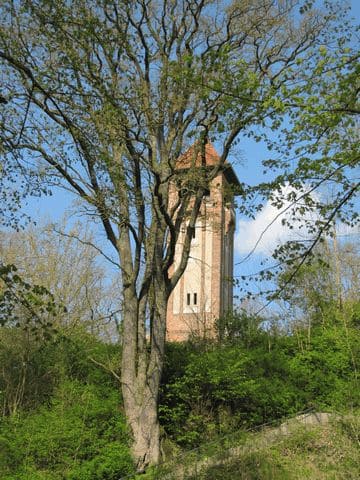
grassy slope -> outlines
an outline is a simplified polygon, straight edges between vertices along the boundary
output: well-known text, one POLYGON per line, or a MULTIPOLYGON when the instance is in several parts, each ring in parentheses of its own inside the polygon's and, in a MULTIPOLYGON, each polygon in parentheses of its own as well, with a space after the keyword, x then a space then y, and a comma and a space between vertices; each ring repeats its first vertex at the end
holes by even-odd
POLYGON ((350 415, 343 417, 324 426, 305 426, 296 424, 287 435, 281 434, 276 430, 250 434, 241 438, 240 447, 233 443, 232 448, 218 446, 216 451, 209 454, 208 460, 198 459, 194 462, 193 458, 188 460, 182 459, 182 465, 173 466, 170 472, 164 475, 157 473, 154 478, 158 479, 215 480, 336 480, 358 480, 360 476, 360 416, 358 411, 358 415, 350 415), (188 472, 185 476, 181 473, 184 469, 188 472))
POLYGON ((303 427, 295 433, 268 447, 264 446, 252 452, 247 452, 226 464, 203 469, 202 474, 187 478, 203 478, 208 480, 217 479, 228 480, 232 479, 261 480, 279 479, 284 480, 295 480, 311 479, 315 480, 346 479, 359 479, 360 473, 360 457, 358 447, 348 436, 333 427, 318 427, 310 430, 303 427))

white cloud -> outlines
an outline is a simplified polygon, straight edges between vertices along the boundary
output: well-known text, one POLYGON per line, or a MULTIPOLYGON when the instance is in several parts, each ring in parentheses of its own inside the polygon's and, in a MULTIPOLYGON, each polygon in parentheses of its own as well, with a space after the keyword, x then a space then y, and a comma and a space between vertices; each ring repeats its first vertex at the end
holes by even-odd
MULTIPOLYGON (((259 212, 254 220, 242 220, 238 221, 237 230, 235 237, 235 250, 240 254, 247 254, 255 248, 255 253, 264 255, 268 255, 272 253, 276 246, 290 240, 296 240, 309 238, 304 227, 305 220, 315 219, 313 212, 307 212, 302 218, 304 222, 296 222, 292 229, 285 225, 282 225, 282 219, 290 217, 292 209, 291 202, 285 202, 282 208, 279 210, 268 201, 265 205, 263 209, 259 212)), ((289 187, 285 187, 282 193, 289 193, 292 191, 289 187)), ((304 192, 296 192, 298 197, 304 192)))

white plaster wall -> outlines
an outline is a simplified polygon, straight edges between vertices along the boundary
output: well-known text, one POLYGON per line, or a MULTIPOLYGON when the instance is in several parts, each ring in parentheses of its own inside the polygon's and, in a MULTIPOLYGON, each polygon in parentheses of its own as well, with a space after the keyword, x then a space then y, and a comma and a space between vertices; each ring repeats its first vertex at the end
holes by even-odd
POLYGON ((201 264, 202 266, 201 256, 203 245, 201 223, 197 221, 195 228, 196 233, 195 237, 191 242, 190 255, 186 269, 184 273, 183 308, 183 313, 198 313, 199 311, 201 291, 201 264), (193 305, 193 296, 195 292, 197 295, 197 304, 193 305), (191 303, 187 306, 187 294, 190 294, 191 303))
MULTIPOLYGON (((181 283, 181 279, 177 284, 172 294, 173 296, 173 314, 180 314, 181 310, 181 300, 180 293, 181 289, 180 287, 181 283)), ((175 250, 174 267, 175 271, 179 265, 183 244, 182 238, 183 234, 181 233, 180 232, 179 240, 176 245, 175 250)))
MULTIPOLYGON (((202 237, 202 226, 201 222, 197 222, 195 229, 196 229, 196 234, 194 240, 192 238, 189 261, 182 278, 178 283, 173 292, 173 314, 188 313, 198 313, 202 302, 201 293, 203 289, 201 284, 202 262, 202 251, 204 247, 202 237), (193 305, 193 294, 197 293, 197 305, 193 305), (189 292, 191 296, 191 304, 187 306, 187 295, 189 292), (183 282, 183 299, 181 299, 181 282, 183 282)), ((183 247, 183 243, 184 233, 181 233, 179 240, 176 246, 174 263, 175 269, 179 264, 183 247)), ((183 228, 181 232, 186 231, 183 228)))
POLYGON ((204 307, 204 312, 211 312, 212 306, 212 299, 211 295, 212 289, 212 265, 213 243, 213 236, 211 226, 208 222, 205 227, 206 234, 205 237, 205 243, 204 247, 205 251, 204 260, 204 287, 203 289, 205 298, 202 300, 204 307))

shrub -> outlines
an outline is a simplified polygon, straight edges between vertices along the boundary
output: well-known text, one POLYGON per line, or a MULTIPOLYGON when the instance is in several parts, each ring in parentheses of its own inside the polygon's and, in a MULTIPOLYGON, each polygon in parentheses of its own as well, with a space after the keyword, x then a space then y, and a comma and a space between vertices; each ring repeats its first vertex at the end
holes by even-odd
POLYGON ((51 480, 64 479, 79 480, 116 479, 132 471, 132 463, 128 446, 128 437, 124 419, 119 409, 119 399, 117 390, 83 384, 77 380, 66 380, 57 387, 49 407, 43 405, 36 412, 26 413, 3 420, 3 436, 1 440, 7 451, 5 459, 1 457, 0 469, 8 480, 24 478, 51 480))

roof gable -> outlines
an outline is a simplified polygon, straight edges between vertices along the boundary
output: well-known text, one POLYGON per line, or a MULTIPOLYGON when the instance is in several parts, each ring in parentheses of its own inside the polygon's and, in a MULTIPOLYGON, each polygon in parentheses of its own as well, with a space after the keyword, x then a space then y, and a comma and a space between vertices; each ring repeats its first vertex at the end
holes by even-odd
MULTIPOLYGON (((216 166, 220 161, 220 157, 211 142, 207 142, 205 146, 205 164, 203 163, 203 159, 201 153, 199 144, 195 144, 188 148, 186 152, 179 157, 176 163, 176 168, 180 170, 184 169, 184 170, 196 167, 207 167, 216 166)), ((226 162, 221 169, 221 170, 229 184, 237 186, 240 186, 240 183, 235 172, 230 163, 226 162)))

